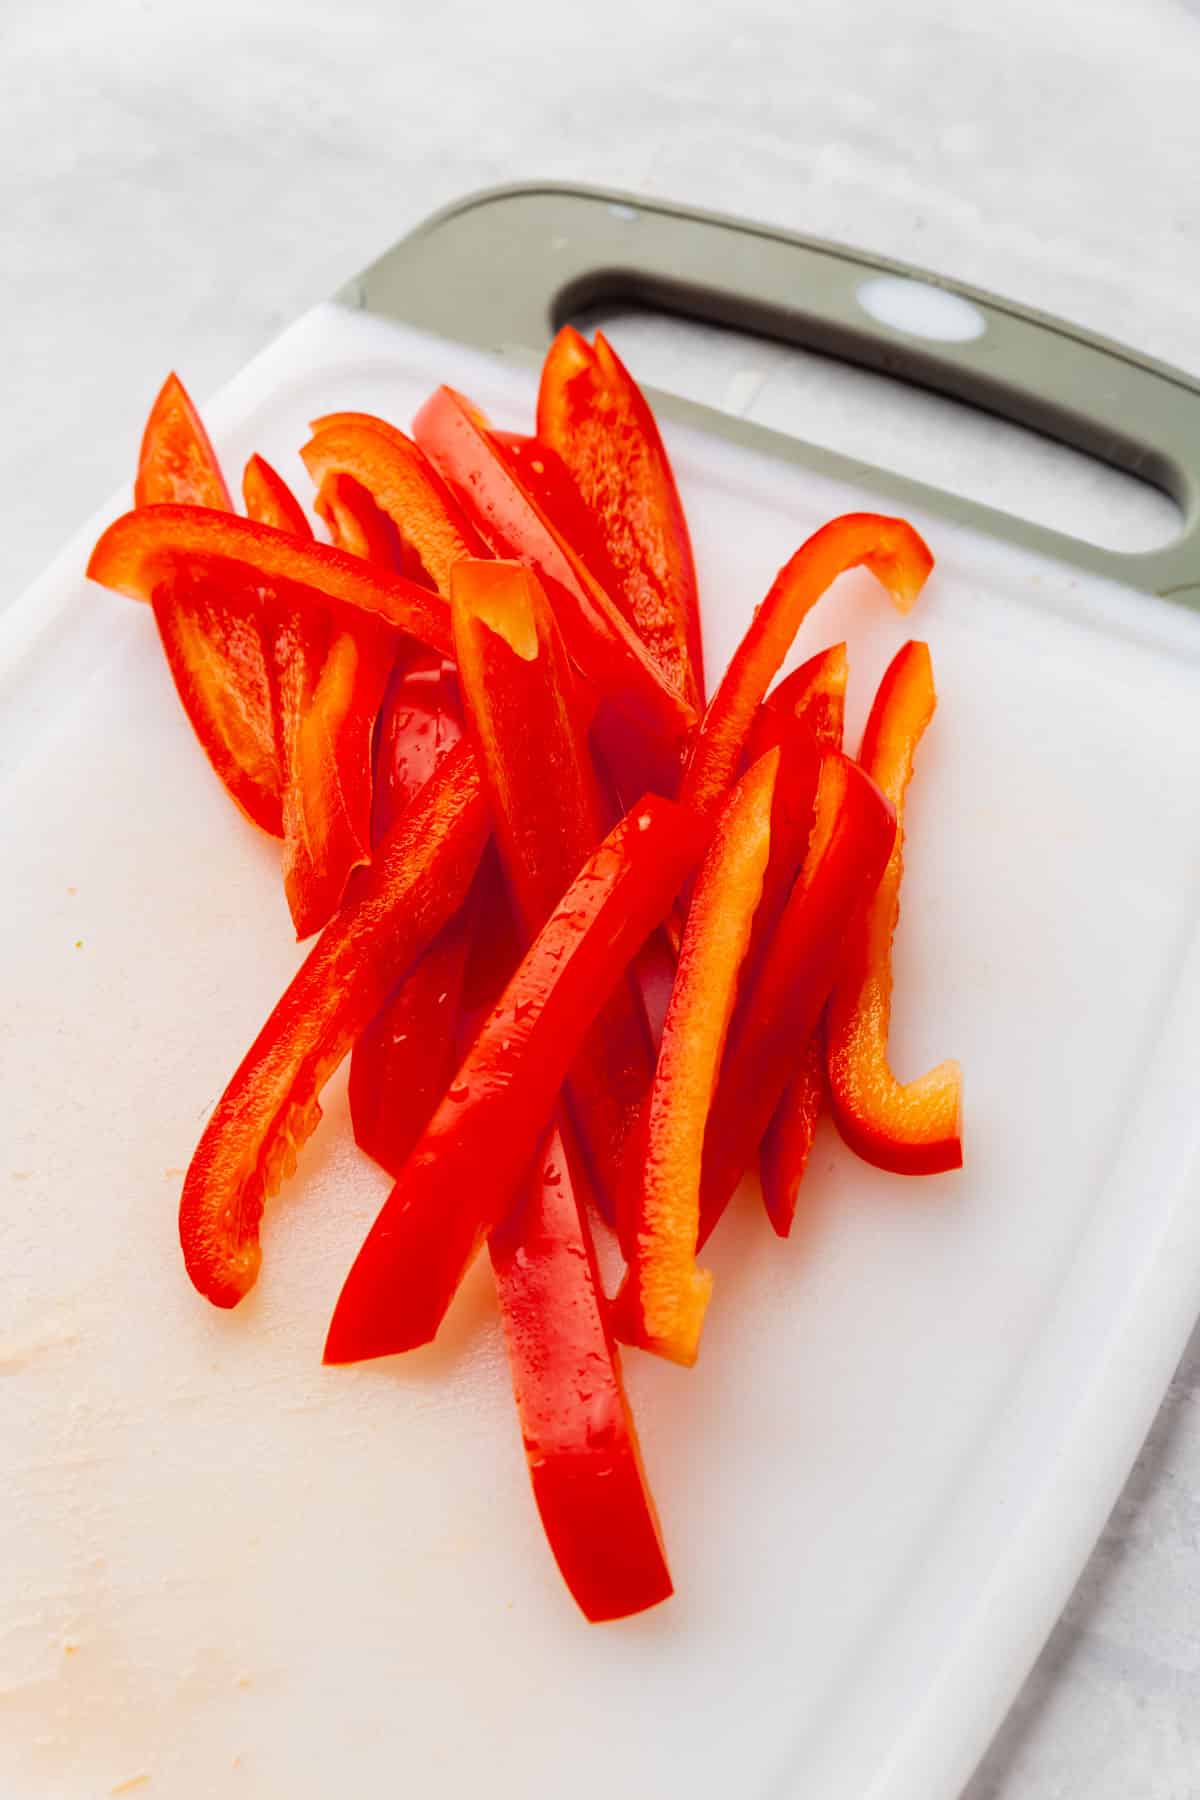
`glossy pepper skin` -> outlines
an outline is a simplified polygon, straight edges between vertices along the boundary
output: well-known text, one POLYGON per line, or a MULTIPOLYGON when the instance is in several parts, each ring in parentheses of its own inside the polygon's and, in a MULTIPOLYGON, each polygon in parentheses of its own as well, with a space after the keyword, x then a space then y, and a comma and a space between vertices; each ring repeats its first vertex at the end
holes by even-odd
MULTIPOLYGON (((586 738, 591 705, 581 696, 548 600, 535 575, 519 564, 497 561, 457 564, 452 581, 452 610, 459 675, 470 733, 478 754, 491 810, 495 840, 525 944, 532 940, 606 832, 605 812, 586 738)), ((598 1203, 613 1223, 629 1139, 654 1074, 649 1030, 639 992, 624 976, 592 1025, 570 1070, 568 1102, 591 1172, 598 1203)))
POLYGON ((466 745, 447 758, 368 868, 357 875, 345 905, 318 940, 256 1038, 211 1115, 185 1178, 180 1209, 180 1236, 189 1277, 200 1293, 222 1308, 234 1306, 255 1283, 261 1260, 259 1225, 264 1204, 294 1167, 297 1153, 320 1119, 319 1092, 381 1003, 466 896, 488 834, 487 812, 477 767, 466 745))
POLYGON ((892 988, 891 945, 899 913, 899 894, 903 868, 903 804, 918 744, 934 712, 936 697, 928 647, 911 641, 900 650, 883 677, 864 734, 859 761, 892 802, 901 821, 887 869, 872 902, 850 935, 845 963, 829 1000, 826 1033, 827 1070, 833 1115, 843 1138, 859 1155, 876 1166, 901 1174, 931 1174, 959 1168, 962 1163, 961 1072, 958 1063, 947 1060, 907 1085, 897 1081, 886 1057, 892 988))
POLYGON ((714 835, 694 885, 644 1124, 642 1162, 633 1179, 631 1215, 623 1233, 630 1265, 613 1309, 617 1336, 688 1366, 695 1362, 713 1276, 695 1265, 705 1130, 755 913, 759 905, 771 847, 772 811, 782 752, 772 748, 742 777, 717 817, 714 835))
POLYGON ((669 1598, 672 1586, 655 1507, 645 1476, 634 1424, 627 1401, 581 1195, 579 1170, 563 1136, 555 1129, 541 1151, 515 1208, 490 1234, 489 1248, 530 1479, 545 1533, 567 1587, 588 1621, 600 1622, 634 1615, 669 1598))
MULTIPOLYGON (((309 608, 280 612, 273 634, 273 682, 282 779, 283 883, 297 936, 302 939, 323 927, 336 911, 352 869, 370 858, 371 742, 374 723, 396 651, 395 634, 365 615, 335 625, 327 609, 309 608)), ((258 455, 247 463, 242 489, 249 517, 310 542, 313 534, 301 507, 277 473, 258 455)))
POLYGON ((256 453, 250 457, 245 467, 242 484, 243 502, 248 517, 306 540, 312 540, 312 528, 301 505, 277 471, 262 457, 256 453))
MULTIPOLYGON (((773 1229, 781 1238, 789 1235, 794 1221, 800 1186, 812 1149, 819 1117, 827 1104, 823 1041, 819 1025, 804 1045, 794 1073, 785 1090, 760 1145, 759 1162, 765 1209, 773 1229)), ((817 745, 824 750, 841 750, 848 663, 844 642, 821 652, 803 664, 775 688, 760 708, 751 737, 752 747, 778 741, 787 721, 793 719, 808 729, 817 745)))
MULTIPOLYGON (((416 558, 428 583, 448 598, 450 571, 459 559, 486 555, 484 544, 421 449, 401 432, 368 414, 334 414, 316 422, 313 437, 300 453, 319 490, 338 476, 355 481, 394 525, 410 555, 416 558)), ((409 566, 404 572, 419 580, 418 570, 409 566)))
POLYGON ((437 593, 334 547, 302 540, 265 524, 191 505, 162 504, 143 507, 122 516, 105 530, 91 554, 88 577, 128 597, 147 601, 182 578, 218 586, 232 616, 254 620, 264 614, 264 591, 294 610, 330 606, 347 618, 361 611, 449 656, 452 648, 448 605, 437 593))
POLYGON ((559 331, 544 360, 538 396, 537 427, 539 439, 558 454, 572 478, 589 514, 596 520, 620 584, 613 594, 662 670, 695 709, 703 707, 704 681, 697 584, 690 538, 674 475, 652 412, 638 386, 600 331, 591 345, 571 326, 559 331))
POLYGON ((344 1363, 406 1350, 431 1340, 483 1239, 504 1217, 550 1121, 557 1092, 601 1006, 703 852, 708 828, 695 815, 657 796, 648 796, 613 830, 586 864, 536 939, 470 1049, 360 1251, 341 1292, 326 1341, 325 1361, 344 1363))
POLYGON ((915 531, 903 520, 865 513, 841 515, 815 532, 782 568, 734 654, 691 745, 678 797, 701 811, 714 805, 731 784, 754 723, 757 709, 787 655, 800 624, 839 574, 860 565, 870 569, 887 589, 900 611, 906 611, 914 602, 934 563, 930 551, 915 531))
MULTIPOLYGON (((314 508, 325 524, 334 545, 367 561, 416 579, 424 571, 406 565, 399 535, 394 524, 375 503, 366 489, 351 476, 334 472, 321 482, 314 500, 314 508)), ((423 578, 418 585, 431 585, 423 578)))
POLYGON ((676 750, 695 721, 695 711, 663 675, 641 640, 568 543, 557 532, 519 478, 510 461, 476 410, 459 394, 443 386, 424 405, 413 423, 414 435, 496 556, 525 563, 537 574, 551 599, 573 663, 650 741, 676 750))
POLYGON ((895 837, 895 812, 889 801, 855 763, 833 753, 823 760, 813 832, 805 860, 773 939, 748 994, 739 999, 706 1132, 699 1242, 704 1243, 749 1164, 795 1065, 797 1050, 812 1032, 837 975, 855 916, 866 906, 882 878, 895 837))
MULTIPOLYGON (((480 906, 481 869, 467 902, 451 917, 356 1041, 351 1057, 348 1096, 355 1137, 360 1147, 396 1177, 424 1129, 457 1066, 457 1031, 467 965, 480 906)), ((395 671, 378 724, 376 744, 373 836, 376 843, 386 837, 463 735, 457 683, 440 656, 415 648, 395 671)))
MULTIPOLYGON (((180 569, 173 580, 162 582, 149 597, 169 668, 190 723, 213 768, 245 815, 271 835, 282 836, 281 783, 270 677, 270 621, 225 605, 219 584, 194 579, 194 572, 180 569)), ((143 435, 134 494, 137 507, 177 502, 233 514, 232 501, 204 426, 177 376, 169 375, 152 407, 143 435)))

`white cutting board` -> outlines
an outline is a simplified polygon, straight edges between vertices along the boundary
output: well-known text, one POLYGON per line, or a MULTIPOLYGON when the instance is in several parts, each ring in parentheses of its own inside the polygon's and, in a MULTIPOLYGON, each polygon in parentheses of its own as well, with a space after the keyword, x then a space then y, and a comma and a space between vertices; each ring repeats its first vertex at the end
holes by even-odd
MULTIPOLYGON (((926 517, 938 568, 907 623, 867 577, 848 577, 810 619, 793 661, 845 635, 852 651, 852 739, 886 660, 908 634, 930 641, 941 699, 912 787, 893 1048, 902 1075, 954 1054, 966 1065, 966 1171, 913 1183, 866 1169, 822 1127, 791 1242, 775 1241, 749 1191, 710 1247, 717 1284, 699 1366, 691 1373, 630 1353, 626 1368, 679 1593, 665 1608, 620 1626, 585 1627, 544 1549, 529 1490, 485 1268, 477 1268, 436 1346, 411 1357, 343 1371, 320 1367, 322 1337, 340 1283, 388 1183, 352 1146, 341 1077, 327 1091, 327 1120, 267 1218, 261 1284, 232 1316, 206 1307, 185 1281, 174 1230, 179 1183, 206 1114, 297 963, 271 843, 243 822, 213 777, 178 708, 148 612, 82 581, 90 529, 0 627, 4 1194, 0 1270, 0 1794, 18 1800, 83 1800, 112 1793, 291 1800, 387 1795, 505 1800, 700 1800, 951 1800, 985 1745, 1102 1525, 1200 1305, 1200 1130, 1194 1080, 1200 1033, 1200 620, 926 517)), ((331 306, 304 319, 221 396, 208 415, 231 479, 256 448, 308 492, 295 452, 319 412, 367 407, 403 423, 439 379, 466 388, 503 426, 530 427, 533 379, 516 369, 331 306)), ((667 432, 695 539, 711 682, 779 564, 815 525, 871 496, 688 432, 667 432)))

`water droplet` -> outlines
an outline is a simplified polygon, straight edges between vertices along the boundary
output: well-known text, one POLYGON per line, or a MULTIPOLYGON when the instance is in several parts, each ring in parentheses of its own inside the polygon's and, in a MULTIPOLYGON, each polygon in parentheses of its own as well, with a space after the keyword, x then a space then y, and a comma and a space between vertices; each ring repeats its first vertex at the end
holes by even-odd
POLYGON ((466 1101, 470 1095, 469 1085, 465 1083, 453 1084, 448 1090, 447 1097, 451 1102, 460 1103, 466 1101))

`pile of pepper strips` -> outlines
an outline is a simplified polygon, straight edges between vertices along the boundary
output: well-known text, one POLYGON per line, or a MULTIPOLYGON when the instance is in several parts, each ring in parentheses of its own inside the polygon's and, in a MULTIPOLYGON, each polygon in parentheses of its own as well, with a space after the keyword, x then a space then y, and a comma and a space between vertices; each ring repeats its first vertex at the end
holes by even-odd
POLYGON ((840 572, 866 566, 906 611, 933 565, 927 546, 901 519, 847 514, 815 533, 782 569, 706 705, 695 575, 686 521, 664 447, 646 399, 601 334, 591 344, 567 327, 546 354, 533 437, 496 432, 466 398, 443 386, 420 410, 409 436, 369 414, 320 418, 301 453, 330 542, 318 542, 303 508, 266 461, 250 458, 238 515, 201 422, 175 376, 164 385, 145 428, 132 510, 102 534, 87 572, 109 588, 150 602, 181 701, 214 768, 248 818, 283 841, 283 880, 298 935, 321 934, 213 1110, 183 1185, 179 1230, 190 1280, 215 1305, 233 1307, 258 1278, 260 1215, 320 1117, 319 1090, 348 1052, 355 1137, 396 1181, 346 1280, 328 1332, 325 1361, 344 1364, 428 1342, 483 1244, 491 1257, 535 1498, 560 1571, 588 1619, 627 1616, 667 1598, 672 1587, 613 1338, 691 1364, 713 1285, 696 1256, 756 1156, 771 1225, 786 1237, 822 1105, 860 1156, 900 1174, 960 1166, 960 1075, 953 1062, 902 1085, 887 1065, 891 941, 899 909, 902 800, 935 699, 928 648, 908 642, 883 677, 857 761, 842 752, 846 646, 816 654, 771 690, 803 619, 840 572), (603 1294, 592 1240, 601 1218, 615 1231, 627 1266, 614 1300, 603 1294))

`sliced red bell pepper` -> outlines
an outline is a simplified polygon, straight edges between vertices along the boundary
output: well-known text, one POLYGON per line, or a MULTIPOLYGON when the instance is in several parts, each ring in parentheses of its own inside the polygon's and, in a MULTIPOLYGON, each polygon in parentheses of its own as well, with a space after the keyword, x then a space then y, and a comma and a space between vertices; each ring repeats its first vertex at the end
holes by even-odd
MULTIPOLYGON (((272 835, 282 835, 281 784, 270 681, 270 632, 261 619, 225 606, 218 586, 182 577, 149 596, 168 665, 187 716, 208 759, 237 804, 250 819, 272 835)), ((178 501, 232 514, 232 501, 204 426, 178 378, 172 373, 157 396, 144 431, 134 492, 137 507, 178 501)))
POLYGON ((373 566, 332 546, 306 541, 253 521, 191 505, 153 505, 125 514, 106 529, 93 551, 86 573, 91 579, 135 599, 149 600, 182 578, 219 589, 234 618, 255 620, 262 611, 264 590, 293 610, 331 605, 369 614, 447 655, 452 654, 449 609, 442 597, 400 576, 373 566))
MULTIPOLYGON (((454 914, 357 1040, 351 1056, 348 1096, 355 1138, 362 1149, 396 1177, 406 1161, 457 1066, 457 1034, 461 996, 480 903, 474 888, 470 899, 454 914)), ((456 681, 442 657, 416 648, 395 670, 378 724, 375 757, 373 842, 379 843, 463 736, 456 681)))
POLYGON ((496 556, 523 562, 537 573, 552 601, 571 658, 580 669, 652 743, 676 748, 695 721, 695 711, 660 672, 645 646, 569 544, 556 531, 521 481, 479 414, 462 396, 443 386, 427 401, 413 422, 414 434, 496 556))
POLYGON ((364 487, 350 476, 336 473, 327 476, 320 486, 314 500, 314 507, 329 531, 331 540, 337 547, 383 567, 398 571, 426 586, 430 585, 420 569, 414 569, 411 557, 406 567, 399 534, 394 524, 375 503, 364 487))
POLYGON ((235 1306, 256 1280, 261 1260, 259 1225, 264 1203, 294 1167, 297 1153, 320 1119, 319 1092, 397 981, 465 899, 489 829, 477 762, 465 744, 452 753, 408 810, 371 865, 356 876, 344 907, 318 940, 249 1050, 211 1115, 185 1178, 180 1209, 180 1236, 188 1273, 199 1292, 221 1307, 235 1306))
POLYGON ((285 482, 268 462, 256 453, 248 461, 244 470, 242 488, 244 505, 248 517, 307 540, 313 537, 312 528, 302 507, 285 482))
POLYGON ((514 1212, 492 1231, 489 1246, 531 1484, 547 1538, 566 1584, 586 1618, 595 1623, 629 1616, 664 1601, 673 1592, 655 1507, 644 1474, 636 1433, 622 1382, 619 1358, 607 1325, 605 1302, 572 1154, 556 1130, 541 1152, 514 1212))
MULTIPOLYGON (((826 1095, 823 1045, 819 1026, 808 1040, 761 1143, 759 1160, 765 1208, 773 1228, 780 1237, 789 1236, 794 1220, 800 1185, 808 1162, 826 1095)), ((783 718, 795 718, 808 728, 821 748, 837 750, 842 747, 845 694, 848 671, 847 647, 841 643, 813 657, 778 685, 761 707, 751 738, 752 746, 776 741, 783 718)))
MULTIPOLYGON (((457 565, 452 576, 452 614, 463 699, 491 807, 494 836, 525 944, 537 934, 606 831, 605 811, 586 739, 590 706, 580 696, 553 613, 536 576, 518 563, 470 560, 457 565)), ((603 1212, 614 1223, 628 1141, 654 1074, 649 1029, 640 997, 629 977, 623 977, 598 1015, 571 1067, 567 1097, 603 1212)))
POLYGON ((430 1340, 485 1236, 503 1219, 546 1131, 558 1089, 575 1060, 591 1022, 703 851, 709 828, 696 815, 656 796, 647 796, 608 836, 584 867, 530 948, 492 1015, 487 1019, 369 1234, 345 1282, 331 1322, 324 1355, 328 1363, 350 1362, 409 1349, 430 1340))
POLYGON ((355 1042, 351 1058, 348 1095, 355 1140, 362 1149, 396 1179, 435 1110, 457 1066, 456 1036, 466 965, 473 941, 474 912, 469 899, 446 923, 401 984, 355 1042))
POLYGON ((961 1072, 958 1062, 946 1061, 910 1083, 900 1084, 890 1069, 887 1052, 892 986, 891 945, 899 913, 899 893, 903 867, 903 806, 916 748, 935 710, 936 698, 928 647, 911 641, 900 650, 883 677, 866 727, 860 757, 862 766, 888 796, 901 820, 888 867, 871 903, 850 934, 845 962, 832 993, 827 1014, 827 1067, 833 1115, 844 1140, 866 1161, 900 1174, 930 1174, 958 1168, 962 1165, 961 1072))
POLYGON ((276 632, 276 668, 284 783, 284 886, 297 935, 301 939, 326 925, 340 903, 352 870, 371 858, 372 733, 397 650, 396 635, 377 619, 362 615, 339 626, 328 608, 322 616, 309 608, 282 619, 276 632))
POLYGON ((393 522, 403 541, 417 557, 429 583, 448 596, 450 569, 461 558, 487 555, 482 541, 421 449, 393 427, 365 416, 334 415, 330 422, 324 422, 300 454, 319 489, 333 476, 348 476, 361 485, 378 508, 393 522))
POLYGON ((638 386, 600 331, 592 347, 573 327, 561 328, 543 362, 536 419, 539 439, 559 454, 598 526, 621 582, 614 595, 669 680, 697 710, 703 705, 704 681, 696 576, 688 528, 671 466, 654 417, 638 386))
POLYGON ((803 619, 839 574, 859 565, 869 568, 888 590, 900 611, 912 606, 933 564, 932 554, 907 522, 874 514, 846 514, 817 530, 783 567, 741 641, 709 706, 691 747, 680 790, 681 801, 705 811, 728 789, 738 767, 759 705, 788 652, 803 619))
MULTIPOLYGON (((274 672, 277 724, 283 779, 284 886, 298 938, 322 928, 336 911, 352 869, 369 858, 371 817, 371 743, 373 727, 397 647, 392 631, 363 615, 336 626, 328 608, 281 612, 274 633, 274 672)), ((242 487, 249 517, 308 541, 314 535, 302 510, 278 474, 257 455, 247 464, 242 487)))
POLYGON ((773 807, 782 751, 771 749, 743 776, 718 814, 714 834, 694 886, 644 1124, 642 1162, 623 1201, 628 1216, 623 1234, 630 1265, 615 1304, 613 1323, 619 1337, 689 1366, 695 1361, 712 1286, 712 1274, 696 1266, 702 1164, 706 1126, 754 917, 761 899, 771 846, 773 807))
POLYGON ((811 1034, 836 977, 853 921, 874 893, 889 859, 895 834, 894 807, 856 764, 834 752, 823 760, 814 827, 806 857, 778 927, 748 994, 740 995, 706 1132, 699 1243, 704 1243, 757 1150, 760 1140, 796 1064, 797 1050, 811 1034))

